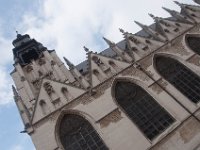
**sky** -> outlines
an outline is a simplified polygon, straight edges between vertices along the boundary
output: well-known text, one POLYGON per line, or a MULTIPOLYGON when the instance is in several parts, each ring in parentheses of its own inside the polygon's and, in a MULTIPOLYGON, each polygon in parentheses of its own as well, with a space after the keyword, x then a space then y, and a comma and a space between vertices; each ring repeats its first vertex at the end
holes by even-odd
MULTIPOLYGON (((170 15, 162 9, 162 6, 179 11, 181 9, 171 0, 155 0, 151 1, 145 0, 78 0, 31 0, 0 0, 0 150, 35 150, 30 138, 27 134, 20 133, 24 128, 16 106, 15 106, 11 89, 13 82, 9 74, 13 69, 12 41, 16 38, 16 30, 21 34, 28 34, 50 50, 55 49, 57 53, 62 59, 63 55, 76 65, 85 60, 86 56, 83 46, 87 47, 94 52, 100 52, 108 47, 102 38, 103 36, 115 42, 118 42, 124 38, 118 29, 121 28, 128 32, 135 33, 141 29, 134 22, 135 20, 147 25, 153 24, 152 18, 148 16, 148 13, 152 13, 156 16, 163 17, 169 17, 170 15)), ((191 0, 179 0, 179 2, 190 4, 196 4, 191 0)))

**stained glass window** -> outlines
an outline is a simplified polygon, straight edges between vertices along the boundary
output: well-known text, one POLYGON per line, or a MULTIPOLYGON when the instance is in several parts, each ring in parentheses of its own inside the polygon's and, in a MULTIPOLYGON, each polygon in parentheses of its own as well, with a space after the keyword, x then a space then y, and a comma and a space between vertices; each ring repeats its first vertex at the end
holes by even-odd
POLYGON ((200 77, 193 72, 188 68, 179 62, 174 59, 167 57, 162 56, 158 56, 155 60, 155 64, 156 68, 161 75, 169 82, 173 85, 191 101, 195 103, 198 103, 200 100, 200 77))
POLYGON ((61 141, 62 144, 65 150, 108 150, 108 149, 98 134, 88 121, 82 117, 77 115, 68 114, 63 117, 63 118, 60 125, 59 133, 61 141))
POLYGON ((151 140, 160 134, 167 128, 175 121, 173 117, 161 106, 155 101, 153 97, 149 95, 146 91, 139 86, 133 83, 120 81, 121 82, 116 83, 115 94, 116 100, 117 102, 122 108, 129 117, 138 127, 143 133, 145 136, 151 140))

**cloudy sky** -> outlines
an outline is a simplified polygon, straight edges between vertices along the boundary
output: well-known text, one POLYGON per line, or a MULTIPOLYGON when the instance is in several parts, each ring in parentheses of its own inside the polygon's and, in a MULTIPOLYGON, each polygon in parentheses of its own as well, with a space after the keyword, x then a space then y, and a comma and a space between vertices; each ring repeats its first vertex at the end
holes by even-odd
MULTIPOLYGON (((172 0, 155 0, 151 1, 145 0, 75 0, 31 0, 0 0, 0 149, 5 150, 34 150, 34 147, 28 135, 19 132, 23 130, 23 126, 12 98, 11 87, 13 83, 9 75, 13 68, 12 51, 13 47, 11 43, 16 36, 15 30, 22 34, 26 33, 40 42, 49 49, 55 49, 60 57, 64 56, 70 59, 75 65, 86 59, 85 53, 82 47, 85 45, 90 49, 98 52, 108 47, 102 39, 103 35, 104 36, 115 42, 122 40, 122 36, 118 29, 118 28, 122 28, 127 31, 135 33, 141 29, 138 26, 134 24, 134 20, 141 22, 148 25, 154 21, 147 14, 151 13, 157 16, 167 17, 170 15, 162 9, 162 6, 179 11, 180 10, 178 6, 174 4, 172 0)), ((192 0, 179 0, 179 2, 193 4, 192 0)))

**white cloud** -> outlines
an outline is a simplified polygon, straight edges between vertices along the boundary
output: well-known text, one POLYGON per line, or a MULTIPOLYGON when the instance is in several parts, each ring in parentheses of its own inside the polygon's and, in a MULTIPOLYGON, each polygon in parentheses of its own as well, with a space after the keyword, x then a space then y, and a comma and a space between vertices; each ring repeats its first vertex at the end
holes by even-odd
POLYGON ((12 82, 10 76, 9 78, 9 74, 1 65, 0 67, 0 105, 4 105, 10 103, 12 100, 13 102, 13 97, 11 89, 11 86, 12 82))
MULTIPOLYGON (((69 58, 73 62, 77 64, 86 59, 85 53, 82 47, 85 45, 94 51, 103 51, 102 47, 106 48, 101 36, 104 36, 116 42, 122 40, 122 36, 118 29, 119 28, 123 28, 128 31, 133 33, 138 32, 140 28, 132 22, 136 20, 146 24, 150 24, 154 22, 148 15, 148 13, 152 13, 158 16, 164 16, 162 17, 170 16, 160 7, 164 6, 173 9, 180 9, 172 1, 162 0, 147 1, 145 0, 136 1, 130 0, 123 1, 119 0, 103 0, 99 1, 95 0, 72 0, 74 1, 66 0, 61 0, 57 1, 53 0, 47 0, 43 1, 40 1, 41 6, 36 10, 24 14, 22 23, 19 22, 18 29, 27 33, 33 38, 42 43, 50 49, 55 49, 60 57, 65 56, 69 58)), ((3 37, 0 30, 0 57, 1 55, 0 64, 0 105, 9 103, 12 99, 10 87, 11 81, 7 70, 5 69, 8 64, 12 65, 12 55, 11 48, 12 50, 11 39, 3 37)), ((190 0, 181 0, 184 2, 192 3, 190 0)))
POLYGON ((39 10, 39 15, 35 16, 35 14, 26 14, 24 17, 23 25, 21 25, 22 30, 26 29, 25 31, 33 37, 40 41, 45 45, 51 48, 55 48, 60 56, 64 55, 72 60, 76 64, 85 59, 85 53, 82 49, 83 45, 85 45, 95 51, 99 51, 103 41, 101 36, 105 36, 115 41, 118 41, 122 39, 121 33, 118 30, 119 27, 125 28, 127 30, 135 32, 140 29, 133 24, 134 19, 148 23, 153 21, 148 15, 146 11, 159 13, 159 15, 166 14, 163 9, 156 10, 153 8, 160 6, 166 1, 164 0, 155 0, 155 2, 150 4, 153 7, 142 6, 147 2, 144 0, 140 0, 140 2, 137 2, 129 0, 125 2, 117 0, 117 1, 112 0, 108 1, 104 0, 99 1, 91 0, 86 0, 82 1, 78 0, 71 1, 67 0, 61 0, 57 1, 51 0, 46 0, 43 4, 39 10), (143 17, 145 13, 146 17, 143 17))
POLYGON ((20 145, 16 145, 11 149, 14 150, 23 150, 23 147, 20 145))
MULTIPOLYGON (((125 1, 117 0, 103 0, 99 1, 95 0, 83 0, 85 1, 75 0, 72 1, 68 0, 59 0, 59 2, 54 0, 45 0, 41 5, 39 9, 38 13, 33 13, 25 14, 23 23, 20 28, 42 43, 49 48, 56 49, 57 53, 61 56, 65 55, 67 57, 76 64, 79 63, 85 59, 85 53, 82 49, 83 45, 85 45, 95 51, 101 51, 100 47, 102 47, 102 36, 105 36, 116 42, 120 41, 122 39, 122 35, 118 30, 118 28, 124 28, 124 29, 134 33, 138 31, 140 28, 132 22, 135 20, 137 20, 146 24, 150 24, 154 22, 148 15, 148 13, 152 13, 156 15, 165 17, 169 15, 160 7, 164 6, 172 8, 179 9, 172 1, 160 0, 149 1, 143 0, 137 1, 129 0, 125 1)), ((185 0, 186 3, 189 0, 185 0)))

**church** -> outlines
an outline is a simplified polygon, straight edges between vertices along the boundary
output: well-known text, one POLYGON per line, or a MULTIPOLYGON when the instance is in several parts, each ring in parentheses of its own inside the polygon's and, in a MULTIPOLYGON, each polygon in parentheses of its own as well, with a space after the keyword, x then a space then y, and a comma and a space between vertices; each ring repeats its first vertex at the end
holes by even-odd
MULTIPOLYGON (((194 5, 183 4, 179 2, 174 2, 181 8, 180 12, 167 8, 163 8, 172 16, 168 18, 163 18, 148 14, 154 21, 153 25, 148 26, 136 21, 134 22, 141 27, 141 31, 134 34, 119 28, 119 30, 124 38, 120 42, 115 43, 105 37, 102 39, 108 44, 108 48, 99 53, 94 52, 84 46, 87 56, 87 60, 75 66, 69 59, 64 57, 63 62, 58 56, 55 50, 50 50, 34 39, 27 34, 23 35, 17 33, 17 37, 13 42, 14 70, 10 73, 16 86, 13 86, 14 99, 24 125, 24 133, 27 133, 30 137, 37 150, 200 150, 200 6, 194 5)), ((198 4, 200 4, 200 0, 193 0, 198 4)))

